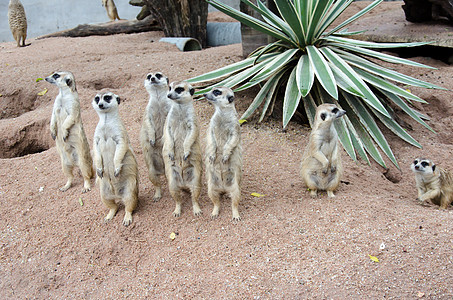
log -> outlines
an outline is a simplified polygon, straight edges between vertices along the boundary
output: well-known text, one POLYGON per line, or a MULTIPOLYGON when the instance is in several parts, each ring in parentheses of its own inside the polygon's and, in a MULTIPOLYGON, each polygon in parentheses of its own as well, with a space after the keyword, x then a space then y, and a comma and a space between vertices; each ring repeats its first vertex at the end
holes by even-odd
POLYGON ((448 0, 404 0, 404 4, 402 7, 405 13, 406 19, 407 20, 414 23, 421 22, 428 22, 432 20, 438 20, 442 18, 447 18, 451 22, 453 22, 453 4, 448 0))
POLYGON ((208 3, 204 0, 144 0, 151 14, 161 26, 166 37, 189 37, 197 39, 201 43, 204 48, 207 44, 206 28, 208 11, 208 3))
POLYGON ((125 33, 127 34, 162 30, 155 20, 150 16, 142 20, 123 20, 111 22, 96 24, 81 24, 74 28, 56 32, 38 37, 37 39, 41 39, 53 37, 83 37, 95 35, 109 35, 125 33))

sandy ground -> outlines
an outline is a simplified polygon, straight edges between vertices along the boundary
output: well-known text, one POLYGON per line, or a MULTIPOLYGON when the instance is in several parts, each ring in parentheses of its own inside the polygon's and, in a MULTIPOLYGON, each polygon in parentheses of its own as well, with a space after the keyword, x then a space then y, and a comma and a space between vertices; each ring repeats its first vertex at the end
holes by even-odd
MULTIPOLYGON (((172 217, 174 203, 165 186, 163 199, 152 203, 153 188, 148 180, 139 140, 139 131, 148 96, 142 84, 148 71, 163 71, 172 81, 189 78, 241 59, 241 45, 231 45, 184 54, 171 45, 158 42, 160 31, 142 34, 79 38, 56 38, 29 41, 31 46, 18 49, 14 43, 0 43, 0 124, 2 157, 0 167, 0 299, 45 299, 192 298, 264 299, 275 298, 331 298, 336 299, 409 298, 451 299, 453 295, 453 209, 441 210, 431 205, 421 205, 417 202, 413 175, 409 167, 415 156, 432 157, 438 165, 452 170, 453 132, 451 92, 415 88, 411 90, 431 104, 416 106, 431 118, 430 123, 437 135, 405 117, 407 130, 425 147, 418 150, 389 134, 389 141, 401 166, 401 172, 391 166, 389 173, 400 182, 392 183, 383 174, 382 168, 354 162, 343 152, 345 171, 343 181, 334 199, 328 199, 325 193, 312 200, 298 177, 299 161, 310 130, 305 126, 292 123, 283 131, 279 120, 268 120, 259 127, 252 121, 242 127, 244 158, 244 176, 240 209, 242 222, 231 222, 230 200, 224 199, 220 216, 216 221, 210 218, 211 204, 204 187, 200 200, 203 213, 199 218, 193 216, 189 199, 186 195, 181 218, 172 217), (91 100, 99 89, 108 89, 123 97, 120 111, 138 160, 140 176, 139 207, 133 215, 134 221, 128 228, 122 225, 123 209, 106 225, 102 219, 108 211, 101 202, 98 187, 82 195, 82 179, 78 171, 73 188, 64 193, 57 190, 65 183, 56 149, 50 135, 48 125, 57 89, 44 81, 35 82, 56 70, 71 70, 75 75, 80 98, 84 125, 90 144, 98 118, 91 106, 91 100), (18 157, 9 157, 37 151, 41 152, 18 157), (254 198, 253 191, 265 196, 254 198), (47 88, 48 92, 41 96, 36 95, 47 88), (378 258, 379 262, 372 261, 369 255, 378 258)), ((397 66, 398 71, 447 87, 453 86, 452 67, 432 58, 414 57, 413 60, 437 67, 433 70, 397 66)), ((194 102, 203 140, 213 108, 203 101, 194 102)), ((257 90, 237 94, 238 113, 244 112, 257 90)))

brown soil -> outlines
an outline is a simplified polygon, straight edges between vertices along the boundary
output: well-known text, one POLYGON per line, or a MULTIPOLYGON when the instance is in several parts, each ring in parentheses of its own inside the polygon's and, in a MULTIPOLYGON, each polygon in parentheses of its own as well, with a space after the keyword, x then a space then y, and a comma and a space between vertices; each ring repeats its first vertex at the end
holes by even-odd
MULTIPOLYGON (((147 177, 139 139, 142 116, 148 97, 142 82, 149 71, 162 70, 172 81, 189 78, 241 59, 241 45, 212 48, 198 52, 182 53, 171 45, 158 42, 161 32, 97 37, 32 40, 29 47, 17 48, 13 42, 0 44, 0 62, 1 154, 0 167, 0 299, 55 299, 182 298, 337 298, 436 298, 451 299, 453 295, 453 209, 442 210, 434 206, 417 204, 413 176, 409 166, 415 156, 432 157, 440 166, 452 169, 453 135, 451 92, 413 88, 412 92, 427 100, 431 105, 416 105, 432 119, 428 122, 438 134, 433 133, 407 118, 410 133, 424 145, 422 151, 390 135, 389 141, 400 164, 401 171, 392 166, 386 171, 374 164, 355 163, 343 152, 345 171, 343 181, 334 199, 328 199, 325 193, 315 200, 311 198, 298 177, 299 161, 310 130, 304 126, 292 123, 283 131, 280 121, 269 120, 260 126, 250 122, 242 127, 244 158, 244 177, 240 210, 242 221, 232 222, 229 200, 224 201, 220 217, 213 221, 210 217, 211 204, 204 188, 200 201, 203 212, 202 217, 193 217, 188 196, 180 219, 172 216, 174 204, 167 190, 159 202, 152 202, 153 189, 147 177), (86 194, 81 194, 83 180, 78 173, 73 188, 63 193, 57 189, 65 183, 57 152, 48 129, 52 106, 57 90, 44 81, 35 82, 57 70, 70 70, 75 74, 80 97, 84 127, 91 143, 98 118, 90 102, 98 90, 106 88, 122 96, 121 114, 138 159, 141 183, 138 207, 131 227, 121 225, 124 209, 109 223, 102 222, 107 210, 100 201, 98 186, 86 194), (261 193, 263 197, 253 197, 252 192, 261 193), (47 88, 48 92, 42 96, 36 95, 47 88), (372 261, 369 255, 377 257, 379 262, 372 261)), ((433 70, 398 66, 397 71, 447 87, 453 86, 452 67, 431 58, 416 57, 412 60, 437 67, 433 70)), ((203 100, 195 103, 203 139, 213 109, 203 100)), ((244 112, 257 90, 237 94, 237 106, 240 113, 244 112)))

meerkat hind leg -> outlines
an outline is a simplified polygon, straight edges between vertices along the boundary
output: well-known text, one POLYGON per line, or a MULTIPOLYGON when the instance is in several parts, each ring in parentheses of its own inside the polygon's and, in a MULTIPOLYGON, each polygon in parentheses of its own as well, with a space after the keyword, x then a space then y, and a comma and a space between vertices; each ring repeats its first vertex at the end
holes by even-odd
POLYGON ((238 186, 234 191, 230 192, 230 195, 232 203, 232 217, 233 221, 240 221, 241 219, 240 215, 239 214, 238 207, 240 199, 240 191, 238 186))
POLYGON ((118 209, 118 206, 114 200, 110 200, 102 199, 102 202, 106 205, 109 210, 108 214, 105 216, 104 221, 107 222, 109 221, 115 216, 118 209))
POLYGON ((69 165, 63 164, 63 166, 62 166, 64 174, 68 177, 66 184, 62 187, 61 186, 60 191, 64 192, 68 190, 72 185, 73 179, 74 179, 73 170, 74 166, 73 165, 69 165))
POLYGON ((162 197, 162 190, 160 181, 158 176, 155 176, 150 174, 149 177, 149 178, 155 189, 155 192, 153 197, 153 201, 155 202, 159 201, 162 197))
POLYGON ((201 188, 199 187, 193 187, 191 190, 191 194, 193 210, 194 215, 197 216, 201 215, 202 211, 199 205, 198 200, 199 197, 201 192, 201 188))
POLYGON ((211 218, 214 219, 218 217, 220 210, 220 198, 221 196, 219 192, 213 191, 210 188, 208 191, 208 195, 211 200, 212 201, 214 206, 212 211, 211 214, 211 218))
POLYGON ((173 213, 173 216, 176 217, 180 217, 181 213, 181 193, 179 189, 175 189, 177 190, 170 190, 170 193, 172 197, 175 201, 175 209, 173 213))

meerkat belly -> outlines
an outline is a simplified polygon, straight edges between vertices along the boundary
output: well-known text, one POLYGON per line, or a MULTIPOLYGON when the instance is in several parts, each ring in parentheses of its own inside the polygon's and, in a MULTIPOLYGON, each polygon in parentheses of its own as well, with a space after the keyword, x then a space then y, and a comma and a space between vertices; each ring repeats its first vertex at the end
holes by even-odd
POLYGON ((104 172, 104 178, 106 178, 110 180, 115 178, 114 173, 115 166, 114 165, 114 157, 116 148, 116 144, 114 140, 110 138, 104 140, 99 141, 99 146, 103 164, 104 172))

